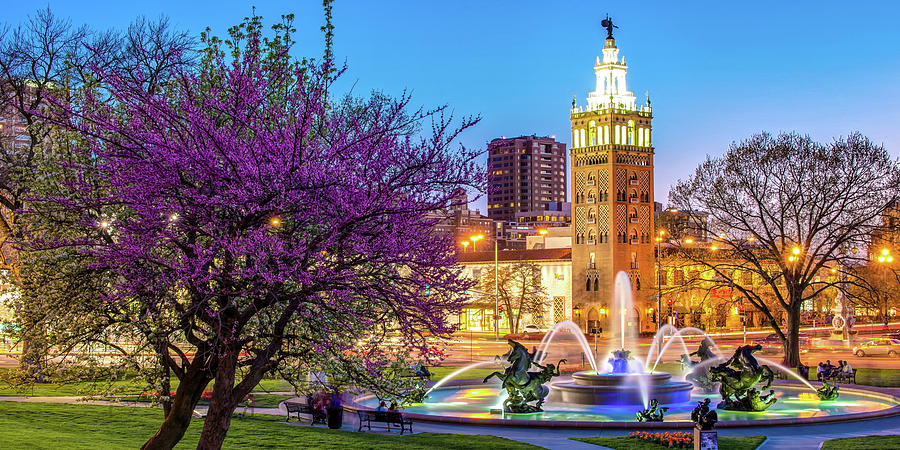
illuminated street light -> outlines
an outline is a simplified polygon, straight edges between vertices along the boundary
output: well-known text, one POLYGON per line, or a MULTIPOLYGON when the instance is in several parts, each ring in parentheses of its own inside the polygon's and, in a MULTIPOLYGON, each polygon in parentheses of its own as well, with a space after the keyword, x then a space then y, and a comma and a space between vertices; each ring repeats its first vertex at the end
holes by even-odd
POLYGON ((100 221, 99 222, 98 224, 100 228, 105 229, 109 227, 109 221, 105 219, 104 219, 100 221))
POLYGON ((470 237, 471 242, 472 240, 473 246, 473 253, 476 249, 476 242, 484 238, 484 235, 482 234, 478 234, 480 235, 474 235, 470 237))
POLYGON ((799 255, 801 251, 801 249, 799 247, 795 246, 794 248, 793 246, 792 253, 795 255, 799 255))
POLYGON ((281 223, 280 218, 276 216, 270 219, 270 224, 275 227, 279 226, 281 223))
POLYGON ((470 244, 471 243, 467 240, 463 241, 461 241, 460 243, 464 248, 464 252, 470 244))
POLYGON ((539 231, 538 229, 538 234, 542 236, 548 234, 548 230, 544 229, 540 229, 539 231))
POLYGON ((718 249, 718 247, 714 245, 713 245, 709 248, 713 251, 719 250, 718 249))
POLYGON ((683 241, 687 244, 691 244, 694 243, 694 240, 691 238, 687 238, 683 241))
MULTIPOLYGON (((893 257, 890 253, 889 249, 885 248, 881 250, 880 254, 877 258, 877 261, 882 264, 882 283, 886 285, 887 283, 887 272, 888 268, 887 265, 893 261, 893 257)), ((885 326, 887 326, 889 322, 888 314, 887 295, 884 295, 883 310, 883 317, 885 326)))

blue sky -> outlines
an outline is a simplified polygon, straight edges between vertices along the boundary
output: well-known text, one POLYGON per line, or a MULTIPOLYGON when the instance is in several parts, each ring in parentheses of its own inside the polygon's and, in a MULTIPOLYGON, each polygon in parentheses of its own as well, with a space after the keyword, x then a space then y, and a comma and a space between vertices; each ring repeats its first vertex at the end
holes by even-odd
MULTIPOLYGON (((480 114, 483 122, 462 137, 464 145, 480 149, 493 137, 527 134, 552 135, 570 145, 568 110, 574 93, 581 104, 593 85, 593 61, 602 48, 605 34, 599 23, 608 12, 620 28, 616 32, 617 44, 629 65, 629 86, 642 102, 648 89, 654 106, 657 200, 665 203, 668 189, 677 179, 687 177, 706 155, 720 155, 730 143, 760 131, 798 131, 823 141, 857 130, 884 145, 896 157, 900 152, 900 26, 900 2, 776 1, 731 2, 495 1, 335 1, 335 54, 350 65, 344 83, 362 94, 376 88, 394 94, 409 88, 416 104, 426 106, 449 104, 458 115, 480 114)), ((252 4, 270 23, 286 12, 297 15, 299 55, 321 55, 321 2, 317 0, 289 1, 64 1, 30 2, 26 0, 5 5, 2 21, 15 25, 39 7, 49 5, 57 14, 99 29, 125 27, 134 17, 168 15, 176 26, 197 33, 209 26, 218 35, 250 13, 252 4)), ((474 205, 485 211, 483 198, 474 205)))

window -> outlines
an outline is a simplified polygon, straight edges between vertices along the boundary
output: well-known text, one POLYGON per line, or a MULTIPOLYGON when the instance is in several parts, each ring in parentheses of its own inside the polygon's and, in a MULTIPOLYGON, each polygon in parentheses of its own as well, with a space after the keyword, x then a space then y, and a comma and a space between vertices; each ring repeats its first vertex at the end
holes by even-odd
POLYGON ((634 145, 634 129, 635 125, 633 120, 629 120, 628 122, 627 133, 627 144, 630 145, 634 145))

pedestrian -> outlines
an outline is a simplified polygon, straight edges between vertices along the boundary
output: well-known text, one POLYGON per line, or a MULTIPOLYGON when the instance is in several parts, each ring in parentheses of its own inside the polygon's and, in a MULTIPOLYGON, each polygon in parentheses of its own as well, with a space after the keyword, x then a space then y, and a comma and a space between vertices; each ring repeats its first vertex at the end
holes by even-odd
POLYGON ((382 399, 379 403, 378 407, 377 405, 376 411, 386 411, 386 402, 383 400, 382 399))

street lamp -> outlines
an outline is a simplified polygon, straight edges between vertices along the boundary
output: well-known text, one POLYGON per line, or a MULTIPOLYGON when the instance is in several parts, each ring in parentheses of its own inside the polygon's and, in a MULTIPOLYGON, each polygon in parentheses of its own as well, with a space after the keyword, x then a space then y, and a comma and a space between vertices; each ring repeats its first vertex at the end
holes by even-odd
POLYGON ((666 231, 660 228, 658 235, 655 239, 657 244, 657 275, 656 279, 657 289, 657 297, 656 320, 658 331, 661 326, 661 314, 662 310, 661 305, 661 285, 660 281, 661 275, 661 243, 666 232, 666 231))
POLYGON ((476 250, 476 246, 475 243, 479 240, 483 239, 484 237, 484 235, 473 235, 475 236, 471 236, 470 239, 472 241, 473 247, 473 252, 477 251, 476 250))
POLYGON ((461 241, 460 243, 464 248, 464 253, 470 243, 468 240, 464 240, 466 241, 461 241))
MULTIPOLYGON (((888 264, 892 263, 893 257, 890 253, 889 249, 885 248, 881 250, 880 254, 877 258, 877 260, 882 266, 882 284, 886 289, 887 283, 887 274, 888 264)), ((889 322, 888 317, 887 298, 887 294, 885 293, 883 301, 884 306, 883 311, 884 324, 886 328, 889 322)))
POLYGON ((550 232, 546 229, 540 229, 539 228, 538 233, 542 238, 542 248, 546 248, 546 235, 550 232))
MULTIPOLYGON (((498 242, 496 230, 494 231, 494 241, 495 247, 494 256, 495 290, 494 288, 495 298, 494 324, 495 332, 495 339, 499 339, 499 296, 498 273, 499 266, 498 257, 498 242)), ((473 244, 473 252, 475 252, 475 243, 485 237, 482 233, 479 235, 471 236, 470 239, 473 244)), ((501 222, 497 222, 497 229, 501 228, 502 224, 501 222)), ((508 312, 512 314, 512 311, 508 312)))

